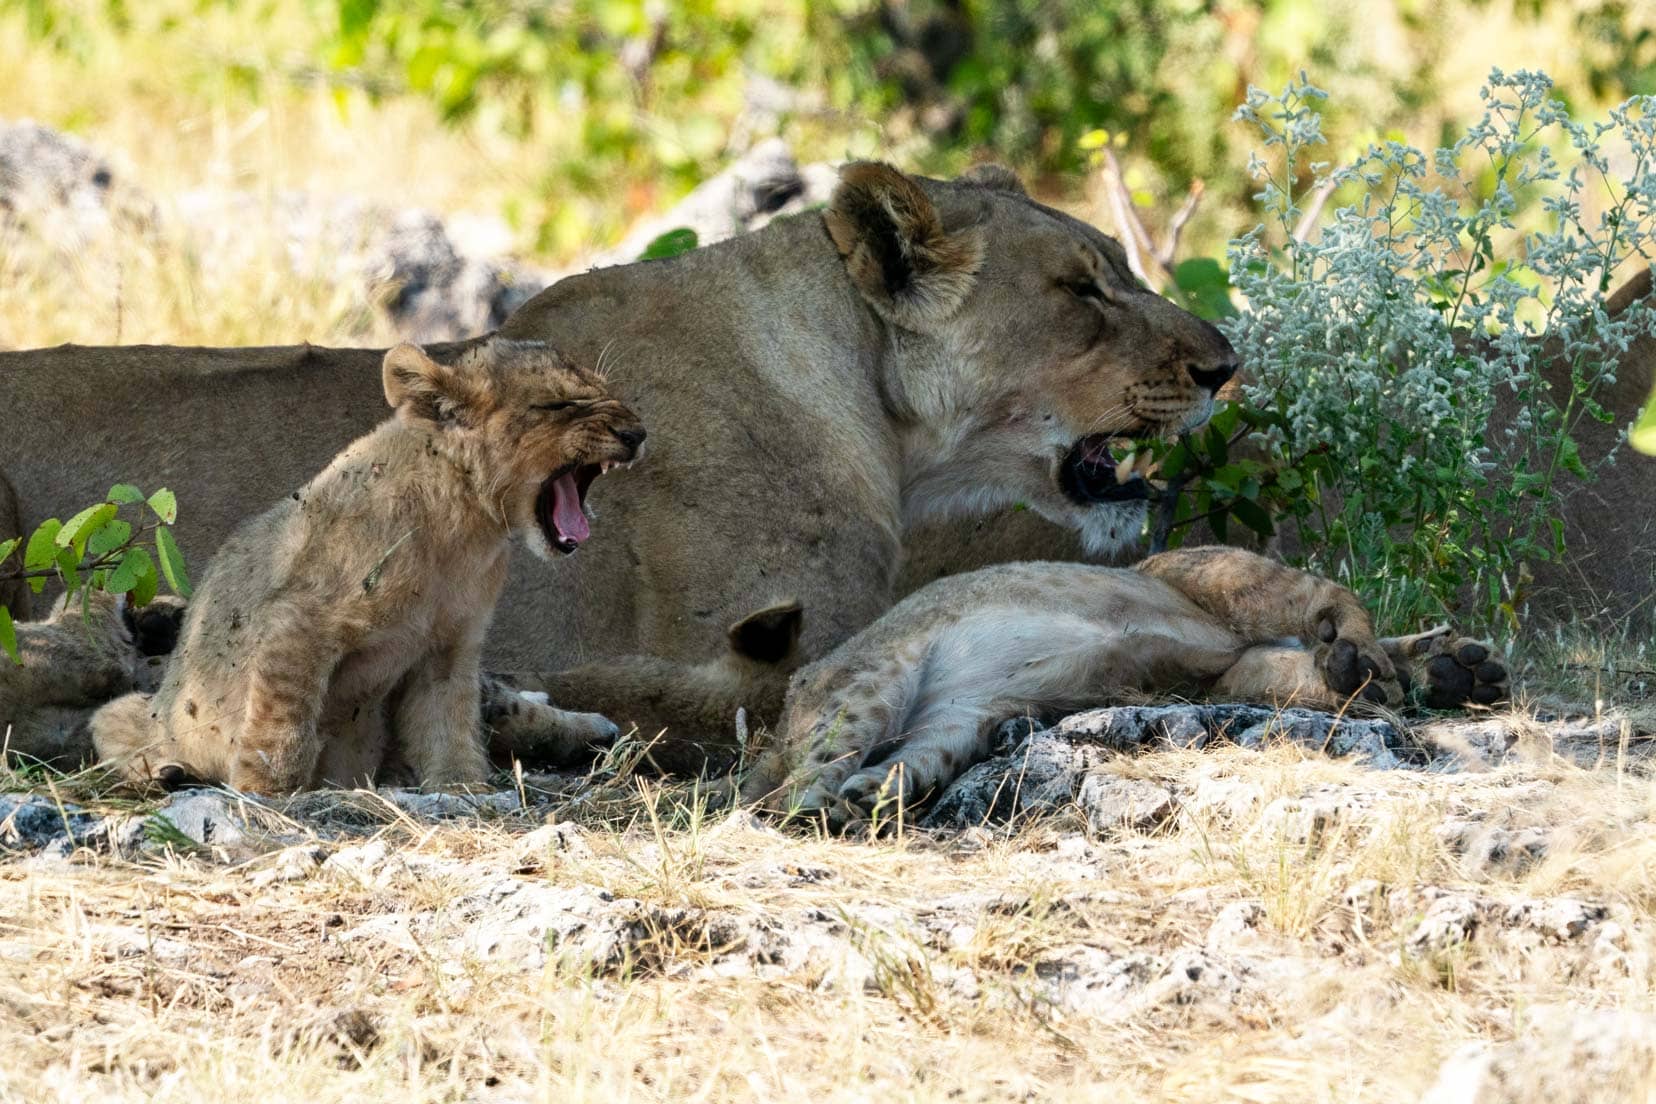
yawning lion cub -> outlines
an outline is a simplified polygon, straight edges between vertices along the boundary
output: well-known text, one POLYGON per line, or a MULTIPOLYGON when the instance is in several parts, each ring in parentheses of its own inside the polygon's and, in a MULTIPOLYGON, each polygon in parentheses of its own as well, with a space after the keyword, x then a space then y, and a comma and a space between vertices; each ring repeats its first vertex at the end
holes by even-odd
MULTIPOLYGON (((412 344, 393 348, 383 360, 383 391, 396 416, 350 446, 303 489, 240 528, 216 554, 183 626, 179 645, 156 695, 128 695, 99 710, 91 722, 97 753, 134 780, 188 776, 266 795, 326 784, 371 782, 394 748, 423 785, 482 782, 489 766, 480 733, 479 666, 483 638, 506 576, 511 537, 518 536, 539 556, 572 552, 590 533, 583 500, 600 472, 635 459, 646 434, 637 417, 610 394, 600 377, 569 364, 545 344, 494 339, 471 349, 453 367, 437 364, 412 344)), ((565 714, 572 726, 599 734, 610 727, 595 715, 565 714)))

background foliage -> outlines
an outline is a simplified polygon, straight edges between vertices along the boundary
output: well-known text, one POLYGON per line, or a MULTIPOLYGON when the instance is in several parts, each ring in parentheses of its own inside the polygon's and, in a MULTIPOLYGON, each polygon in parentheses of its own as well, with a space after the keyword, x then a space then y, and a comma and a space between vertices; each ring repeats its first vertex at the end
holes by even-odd
MULTIPOLYGON (((1430 150, 1452 143, 1484 110, 1477 91, 1492 67, 1545 69, 1562 108, 1590 123, 1628 96, 1656 92, 1656 33, 1644 4, 1622 0, 1121 0, 674 0, 0 0, 0 49, 18 71, 0 92, 0 117, 30 117, 86 136, 157 191, 320 189, 447 212, 471 209, 504 215, 520 253, 558 264, 612 242, 639 216, 660 210, 763 136, 783 135, 803 161, 868 155, 944 175, 986 158, 1013 164, 1041 197, 1125 236, 1135 222, 1153 234, 1180 223, 1179 255, 1146 275, 1189 308, 1216 320, 1235 313, 1226 245, 1262 222, 1250 156, 1261 135, 1231 118, 1252 87, 1279 89, 1303 69, 1329 94, 1318 110, 1319 153, 1276 166, 1278 194, 1354 210, 1375 185, 1345 173, 1373 148, 1430 150), (1196 189, 1201 203, 1169 216, 1196 189)), ((1158 520, 1164 539, 1175 540, 1194 523, 1267 532, 1289 517, 1305 523, 1309 485, 1360 468, 1320 443, 1264 455, 1245 444, 1289 439, 1291 411, 1259 402, 1231 412, 1163 461, 1179 489, 1158 520)), ((329 339, 308 320, 342 315, 328 288, 203 289, 188 257, 176 264, 151 253, 118 274, 90 273, 85 284, 115 288, 113 306, 69 335, 87 341, 154 339, 224 343, 329 339)), ((1359 512, 1314 530, 1313 546, 1388 564, 1417 614, 1472 580, 1487 589, 1486 613, 1512 600, 1513 549, 1543 554, 1545 532, 1503 545, 1491 530, 1471 541, 1472 503, 1424 502, 1406 518, 1359 512), (1414 552, 1375 545, 1376 526, 1407 529, 1414 552), (1463 546, 1492 551, 1500 563, 1435 562, 1463 546)), ((29 345, 65 339, 40 321, 83 312, 43 309, 39 290, 10 280, 0 247, 0 338, 29 345)), ((1269 305, 1262 273, 1299 264, 1289 223, 1265 219, 1250 293, 1269 305)), ((1494 274, 1518 257, 1466 225, 1453 231, 1494 274)), ((1370 439, 1369 471, 1398 470, 1410 453, 1391 436, 1370 439)), ((1514 233, 1540 233, 1555 214, 1521 196, 1514 233)), ((1467 173, 1468 205, 1497 200, 1497 173, 1467 173)), ((1432 314, 1442 300, 1410 271, 1403 302, 1432 314)), ((1582 198, 1588 224, 1617 206, 1615 188, 1582 198)), ((1591 391, 1563 418, 1591 415, 1591 391)), ((1627 179, 1626 159, 1607 165, 1609 177, 1627 179)), ((1544 471, 1571 461, 1559 445, 1544 471)), ((1396 181, 1397 166, 1377 165, 1380 180, 1396 181)), ((1532 515, 1547 501, 1526 490, 1532 515)))

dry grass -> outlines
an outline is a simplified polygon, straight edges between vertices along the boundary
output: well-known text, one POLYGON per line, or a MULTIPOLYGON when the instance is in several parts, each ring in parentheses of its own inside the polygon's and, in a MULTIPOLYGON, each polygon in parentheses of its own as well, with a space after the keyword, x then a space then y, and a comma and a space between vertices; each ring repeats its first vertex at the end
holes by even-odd
MULTIPOLYGON (((391 858, 355 877, 279 852, 233 866, 202 852, 133 864, 83 854, 74 862, 21 861, 0 868, 0 1015, 13 1042, 0 1072, 0 1094, 15 1099, 567 1100, 980 1099, 1351 1101, 1416 1099, 1445 1057, 1467 1042, 1521 1037, 1531 1007, 1654 1010, 1651 963, 1656 946, 1656 788, 1648 777, 1557 768, 1462 776, 1368 771, 1287 750, 1157 754, 1132 761, 1134 775, 1165 780, 1184 795, 1185 811, 1160 834, 1089 839, 1079 817, 1063 814, 1003 839, 983 834, 855 842, 779 832, 743 817, 708 817, 684 790, 619 778, 600 797, 632 792, 630 822, 612 806, 573 799, 557 807, 574 825, 525 852, 523 817, 421 824, 368 796, 307 799, 287 811, 308 821, 348 800, 391 858), (490 954, 467 942, 493 915, 478 905, 524 886, 569 896, 569 909, 619 909, 627 954, 610 962, 581 957, 573 934, 562 951, 490 954), (1464 941, 1410 949, 1434 889, 1494 902, 1575 899, 1607 907, 1607 919, 1581 939, 1548 938, 1492 919, 1464 941), (1489 825, 1549 827, 1552 849, 1528 867, 1478 866, 1446 845, 1441 826, 1470 817, 1489 825), (1332 795, 1342 810, 1307 835, 1292 810, 1332 795), (1369 909, 1362 901, 1422 902, 1369 909)), ((355 840, 319 840, 308 848, 351 855, 355 840)))

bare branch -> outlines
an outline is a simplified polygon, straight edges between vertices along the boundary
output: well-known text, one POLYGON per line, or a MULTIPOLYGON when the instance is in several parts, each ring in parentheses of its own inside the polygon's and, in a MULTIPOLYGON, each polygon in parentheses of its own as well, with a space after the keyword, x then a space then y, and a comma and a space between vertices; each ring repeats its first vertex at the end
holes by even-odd
POLYGON ((1163 243, 1157 254, 1157 258, 1165 269, 1171 271, 1176 262, 1178 245, 1184 228, 1196 211, 1204 194, 1205 186, 1202 180, 1196 179, 1191 181, 1185 200, 1169 221, 1163 243))
POLYGON ((1337 186, 1338 173, 1334 173, 1321 183, 1313 193, 1292 233, 1293 240, 1300 243, 1307 242, 1310 234, 1314 231, 1323 209, 1337 186))

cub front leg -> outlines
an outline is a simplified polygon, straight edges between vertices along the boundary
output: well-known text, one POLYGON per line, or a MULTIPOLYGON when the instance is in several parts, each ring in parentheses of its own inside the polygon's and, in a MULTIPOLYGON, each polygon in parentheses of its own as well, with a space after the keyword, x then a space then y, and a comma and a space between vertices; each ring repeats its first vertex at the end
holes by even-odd
POLYGON ((595 751, 614 742, 619 734, 619 727, 601 714, 565 711, 552 706, 547 692, 518 690, 494 675, 484 674, 481 686, 481 716, 490 751, 503 757, 517 758, 531 765, 566 766, 590 760, 595 751))
POLYGON ((774 748, 763 758, 742 788, 743 799, 782 813, 827 813, 837 821, 842 788, 851 777, 873 763, 884 761, 901 744, 901 727, 917 695, 923 667, 921 655, 899 654, 877 668, 851 671, 806 669, 796 680, 789 697, 789 707, 774 748))
POLYGON ((482 737, 480 680, 481 642, 468 640, 433 651, 409 672, 395 710, 392 734, 420 785, 430 787, 479 785, 488 779, 489 765, 482 737))
POLYGON ((1290 636, 1311 645, 1314 665, 1327 689, 1347 699, 1355 695, 1377 704, 1400 705, 1404 697, 1393 662, 1374 634, 1371 621, 1354 592, 1324 578, 1282 565, 1254 553, 1225 547, 1202 547, 1162 553, 1144 560, 1136 569, 1167 582, 1250 644, 1264 644, 1290 636))
POLYGON ((264 617, 263 637, 249 664, 248 685, 242 728, 233 753, 227 782, 236 789, 267 795, 289 793, 311 786, 322 750, 319 722, 333 671, 341 656, 341 647, 320 628, 328 622, 297 603, 273 609, 264 617))

